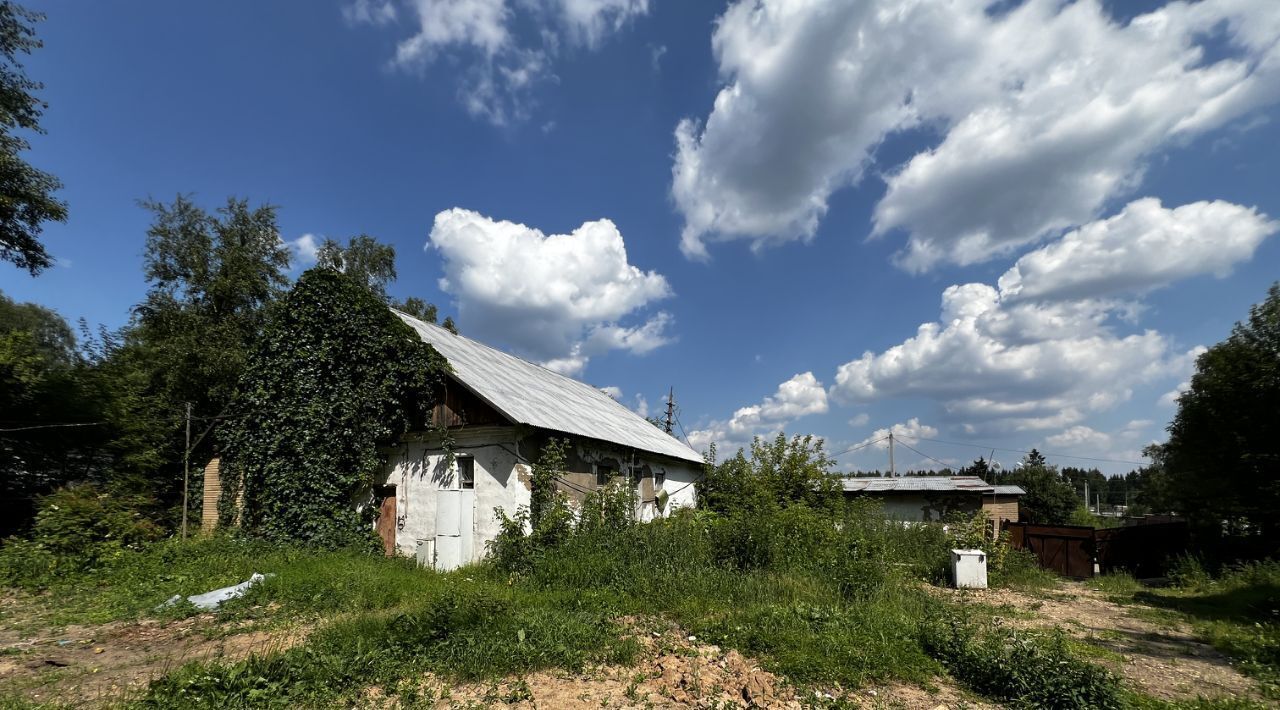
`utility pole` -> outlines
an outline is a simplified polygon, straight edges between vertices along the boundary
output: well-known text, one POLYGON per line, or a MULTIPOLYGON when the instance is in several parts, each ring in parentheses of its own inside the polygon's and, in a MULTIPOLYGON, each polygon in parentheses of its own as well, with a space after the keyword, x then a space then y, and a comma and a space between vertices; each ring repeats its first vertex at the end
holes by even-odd
POLYGON ((888 435, 889 449, 889 465, 891 477, 896 477, 896 469, 894 461, 894 435, 891 429, 888 435))
POLYGON ((668 434, 673 434, 674 416, 674 392, 673 387, 669 390, 664 425, 664 431, 668 434))
POLYGON ((184 474, 183 505, 181 527, 181 537, 186 540, 188 533, 188 520, 189 472, 189 459, 191 448, 191 420, 192 406, 191 402, 186 402, 186 444, 184 454, 184 474))
POLYGON ((1090 502, 1089 495, 1089 486, 1087 478, 1084 481, 1084 499, 1086 510, 1087 511, 1089 507, 1090 502))

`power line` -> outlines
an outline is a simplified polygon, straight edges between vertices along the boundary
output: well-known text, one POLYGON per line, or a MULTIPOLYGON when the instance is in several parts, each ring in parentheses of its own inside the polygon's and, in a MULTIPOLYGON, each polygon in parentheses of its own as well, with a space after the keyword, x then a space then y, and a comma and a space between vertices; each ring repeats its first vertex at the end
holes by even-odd
POLYGON ((0 429, 0 432, 13 432, 48 429, 63 428, 70 428, 107 425, 109 422, 103 422, 66 423, 58 423, 9 428, 0 429))
POLYGON ((904 443, 899 440, 898 443, 912 451, 949 469, 953 467, 952 466, 918 450, 904 443))
POLYGON ((831 455, 834 458, 859 450, 887 440, 889 436, 885 436, 870 442, 865 442, 859 445, 857 445, 831 455))

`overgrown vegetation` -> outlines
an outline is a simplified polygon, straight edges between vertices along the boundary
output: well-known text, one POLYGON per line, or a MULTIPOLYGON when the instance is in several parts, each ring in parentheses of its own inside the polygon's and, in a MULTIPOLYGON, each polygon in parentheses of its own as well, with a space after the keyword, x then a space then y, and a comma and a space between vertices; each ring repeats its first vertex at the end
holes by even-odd
MULTIPOLYGON (((735 508, 727 497, 721 510, 682 511, 667 519, 637 525, 618 486, 586 504, 577 519, 552 484, 564 454, 559 442, 548 443, 534 471, 536 506, 508 518, 486 566, 434 578, 449 582, 427 585, 420 601, 402 605, 394 615, 375 615, 333 625, 304 646, 270 658, 256 658, 239 664, 189 667, 152 686, 148 702, 158 706, 234 704, 248 699, 280 706, 334 701, 371 684, 394 690, 401 679, 425 667, 467 678, 627 658, 631 650, 627 631, 610 620, 666 616, 700 639, 763 658, 771 668, 798 682, 850 686, 891 679, 925 681, 942 669, 932 650, 933 630, 920 622, 941 615, 944 603, 925 593, 920 584, 944 581, 949 549, 960 541, 938 526, 907 526, 885 519, 870 500, 849 504, 827 497, 816 508, 805 501, 803 480, 825 474, 826 460, 810 441, 783 437, 723 464, 744 485, 758 475, 797 493, 778 505, 735 508)), ((1081 666, 1046 663, 1039 670, 1062 688, 1074 683, 1081 666)), ((1022 555, 999 552, 991 559, 996 580, 1026 561, 1022 555)), ((976 644, 990 632, 967 624, 953 630, 976 644)), ((979 519, 957 528, 961 536, 981 536, 987 521, 979 519)), ((1013 683, 999 697, 1019 698, 1024 692, 1013 683)))
POLYGON ((429 427, 431 409, 449 368, 443 357, 427 345, 366 286, 335 270, 319 268, 304 273, 271 314, 240 381, 231 419, 224 430, 225 460, 220 518, 228 525, 238 516, 243 530, 273 540, 337 547, 371 541, 372 505, 354 506, 369 491, 384 460, 379 448, 393 443, 409 429, 429 427))
POLYGON ((1101 710, 1125 707, 1120 681, 1113 674, 1073 655, 1066 635, 1060 630, 1049 632, 1020 630, 976 622, 955 611, 929 620, 922 635, 926 649, 969 687, 985 695, 1021 708, 1095 708, 1101 710))

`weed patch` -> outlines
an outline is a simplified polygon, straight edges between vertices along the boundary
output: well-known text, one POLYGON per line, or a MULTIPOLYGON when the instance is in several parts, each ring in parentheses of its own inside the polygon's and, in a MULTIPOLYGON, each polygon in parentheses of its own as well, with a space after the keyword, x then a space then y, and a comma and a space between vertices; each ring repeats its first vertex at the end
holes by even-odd
POLYGON ((930 620, 922 629, 923 647, 963 683, 975 691, 1017 707, 1028 708, 1123 708, 1125 704, 1119 680, 1109 672, 1078 657, 1066 635, 1058 630, 1047 632, 1019 630, 991 625, 981 626, 956 613, 947 613, 930 620))

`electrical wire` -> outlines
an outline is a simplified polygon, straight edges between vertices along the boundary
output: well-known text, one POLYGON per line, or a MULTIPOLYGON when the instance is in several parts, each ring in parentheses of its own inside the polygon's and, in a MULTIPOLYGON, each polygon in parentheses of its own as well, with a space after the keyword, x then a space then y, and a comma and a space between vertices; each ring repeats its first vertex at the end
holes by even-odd
POLYGON ((873 445, 887 440, 889 436, 885 436, 873 441, 863 443, 836 453, 831 455, 834 458, 866 448, 873 445))
POLYGON ((919 455, 920 455, 937 463, 948 469, 952 468, 952 466, 918 450, 902 442, 898 442, 903 446, 919 455))
POLYGON ((98 421, 100 422, 64 423, 58 423, 37 425, 0 429, 0 433, 5 433, 36 430, 63 428, 70 428, 96 426, 106 425, 108 422, 98 421))

